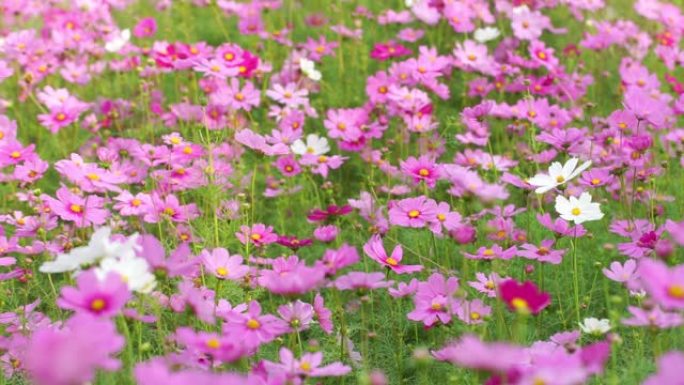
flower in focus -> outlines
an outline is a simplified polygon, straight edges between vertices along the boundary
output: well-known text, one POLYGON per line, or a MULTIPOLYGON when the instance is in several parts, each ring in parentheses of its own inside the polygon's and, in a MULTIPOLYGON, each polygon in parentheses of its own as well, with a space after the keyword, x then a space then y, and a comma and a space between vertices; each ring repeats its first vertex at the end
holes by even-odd
POLYGON ((578 167, 577 166, 579 159, 575 158, 572 158, 562 165, 558 162, 553 162, 548 171, 548 174, 538 174, 528 180, 529 184, 538 188, 534 191, 539 194, 542 194, 565 183, 566 183, 579 175, 591 165, 592 161, 587 161, 578 167))
POLYGON ((599 203, 592 203, 592 198, 590 194, 585 192, 580 195, 579 199, 572 196, 568 199, 560 195, 556 197, 555 210, 559 213, 561 218, 565 220, 574 222, 576 225, 588 221, 600 220, 604 215, 601 211, 599 203))

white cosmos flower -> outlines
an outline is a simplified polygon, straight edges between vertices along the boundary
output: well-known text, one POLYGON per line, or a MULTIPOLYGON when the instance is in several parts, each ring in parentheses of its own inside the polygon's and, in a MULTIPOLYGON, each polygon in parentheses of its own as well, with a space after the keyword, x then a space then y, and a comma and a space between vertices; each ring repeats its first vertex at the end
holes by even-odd
POLYGON ((493 40, 499 37, 500 32, 497 28, 493 27, 487 27, 483 28, 480 28, 474 31, 474 38, 477 42, 482 43, 493 40))
POLYGON ((568 199, 560 195, 556 197, 555 209, 560 215, 562 219, 579 224, 587 221, 600 220, 604 215, 601 211, 599 203, 592 203, 592 198, 590 194, 584 191, 580 196, 579 199, 572 196, 568 199))
POLYGON ((137 246, 137 234, 130 236, 125 242, 113 241, 110 238, 112 230, 108 227, 102 227, 93 233, 88 245, 83 246, 72 249, 69 253, 59 254, 55 260, 46 262, 40 266, 39 271, 46 273, 58 273, 77 270, 83 265, 91 264, 103 259, 116 258, 129 258, 135 256, 137 246))
POLYGON ((582 332, 589 334, 598 335, 602 335, 606 333, 611 330, 610 320, 606 319, 599 319, 591 317, 589 318, 585 318, 582 323, 579 323, 579 326, 582 332))
POLYGON ((591 166, 591 161, 587 161, 578 167, 579 158, 570 158, 563 166, 558 162, 553 162, 549 168, 548 174, 541 173, 536 175, 528 180, 528 183, 538 188, 534 191, 539 194, 542 194, 558 186, 563 184, 576 177, 586 169, 591 166))
POLYGON ((299 62, 302 73, 310 79, 316 81, 320 81, 322 76, 320 72, 316 70, 314 62, 305 58, 301 58, 299 62))
POLYGON ((128 43, 130 39, 131 33, 129 29, 123 29, 119 34, 115 36, 105 44, 105 50, 109 52, 118 52, 128 43))
POLYGON ((117 258, 109 258, 102 261, 99 267, 95 271, 98 278, 103 279, 112 271, 118 273, 127 284, 130 290, 143 293, 150 293, 156 284, 155 276, 151 273, 149 263, 143 258, 135 257, 117 258))
POLYGON ((298 155, 310 154, 315 155, 323 155, 330 151, 328 140, 324 137, 320 137, 314 134, 309 134, 306 138, 306 144, 301 139, 297 139, 291 146, 292 152, 298 155))

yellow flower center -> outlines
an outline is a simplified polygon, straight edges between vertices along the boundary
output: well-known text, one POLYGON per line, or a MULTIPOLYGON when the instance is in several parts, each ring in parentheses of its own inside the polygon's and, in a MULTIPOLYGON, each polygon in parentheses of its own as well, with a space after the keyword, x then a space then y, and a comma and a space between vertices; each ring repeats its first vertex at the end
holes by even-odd
POLYGON ((224 59, 228 61, 232 61, 235 57, 234 53, 228 52, 223 55, 224 59))
POLYGON ((470 315, 471 320, 479 320, 481 318, 481 314, 477 312, 471 312, 470 315))
POLYGON ((251 234, 250 238, 255 241, 259 241, 262 237, 261 234, 257 233, 252 233, 254 234, 251 234))
POLYGON ((547 58, 547 56, 545 52, 541 51, 539 53, 538 51, 537 57, 542 60, 546 60, 547 58))
POLYGON ((514 298, 511 302, 512 306, 517 310, 520 311, 525 311, 529 310, 529 306, 526 300, 525 300, 521 298, 514 298))
POLYGON ((593 185, 597 185, 601 183, 601 180, 597 178, 593 178, 591 181, 592 186, 593 185))
POLYGON ((300 369, 305 372, 307 372, 311 371, 312 368, 310 363, 306 361, 302 361, 300 364, 300 369))
POLYGON ((88 179, 92 181, 96 181, 100 180, 100 176, 94 173, 89 173, 86 175, 87 179, 88 179))
POLYGON ((391 257, 389 257, 384 261, 391 266, 396 266, 398 265, 398 261, 395 259, 391 257))
POLYGON ((19 151, 14 151, 10 153, 10 157, 14 159, 16 159, 20 158, 21 154, 19 151))
POLYGON ((238 93, 235 95, 235 99, 238 101, 243 101, 245 98, 244 94, 240 93, 238 93))
POLYGON ((136 198, 132 200, 131 203, 132 206, 137 207, 141 205, 142 203, 143 202, 139 199, 136 198))
POLYGON ((259 321, 255 319, 249 319, 246 324, 246 326, 250 329, 255 330, 259 328, 261 326, 259 321))
POLYGON ((446 219, 446 215, 442 213, 438 213, 440 214, 437 214, 437 218, 440 222, 444 222, 446 219))
POLYGON ((100 298, 98 298, 91 301, 90 308, 95 311, 100 311, 104 309, 106 305, 106 301, 100 298))
POLYGON ((327 162, 328 158, 328 157, 324 155, 320 155, 318 158, 318 163, 322 163, 320 164, 327 162))
POLYGON ((191 154, 192 154, 193 150, 191 146, 186 146, 185 148, 184 146, 183 153, 188 155, 191 154))
POLYGON ((486 282, 484 286, 488 289, 491 290, 495 288, 495 283, 492 281, 490 280, 486 282))
POLYGON ((472 54, 470 54, 467 56, 468 60, 473 61, 475 61, 477 59, 476 55, 472 54))
POLYGON ((223 277, 227 276, 229 272, 225 267, 220 267, 216 269, 216 274, 223 277))
POLYGON ((83 207, 81 205, 75 204, 71 204, 69 208, 71 209, 69 210, 75 213, 80 213, 83 211, 83 207))
POLYGON ((56 116, 56 120, 60 122, 61 122, 65 120, 66 120, 66 115, 63 113, 58 113, 56 116))
POLYGON ((566 179, 562 176, 558 176, 556 179, 556 182, 559 183, 563 183, 565 180, 566 179))
POLYGON ((579 216, 581 213, 581 209, 577 207, 576 207, 571 210, 571 214, 575 216, 579 216))
POLYGON ((178 137, 172 137, 170 140, 171 143, 175 145, 177 145, 181 143, 181 139, 178 137))
POLYGON ((431 309, 437 311, 441 310, 442 309, 442 305, 438 303, 434 303, 431 305, 431 309))
POLYGON ((408 213, 409 218, 416 218, 420 215, 420 211, 413 209, 415 210, 410 210, 408 213))
POLYGON ((491 249, 487 248, 489 249, 485 249, 483 253, 484 256, 490 257, 495 255, 495 252, 491 249))
POLYGON ((425 177, 429 176, 430 174, 429 170, 425 169, 426 168, 421 168, 418 173, 419 173, 420 176, 425 177))
POLYGON ((670 285, 667 289, 667 293, 670 297, 681 300, 684 300, 684 285, 676 284, 672 285, 670 285))
POLYGON ((211 338, 206 341, 206 346, 209 348, 214 349, 218 349, 220 346, 220 342, 218 339, 214 338, 211 338))
POLYGON ((175 214, 175 210, 174 209, 170 207, 166 207, 163 212, 165 214, 169 216, 173 216, 175 214))

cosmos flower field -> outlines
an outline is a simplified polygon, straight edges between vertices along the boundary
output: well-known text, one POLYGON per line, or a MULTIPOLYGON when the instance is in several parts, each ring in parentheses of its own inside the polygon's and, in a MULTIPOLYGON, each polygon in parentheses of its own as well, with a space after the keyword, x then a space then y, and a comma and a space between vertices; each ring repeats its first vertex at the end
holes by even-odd
POLYGON ((553 385, 604 384, 684 385, 684 351, 684 3, 651 0, 0 0, 0 293, 0 385, 205 385, 426 384, 553 385))

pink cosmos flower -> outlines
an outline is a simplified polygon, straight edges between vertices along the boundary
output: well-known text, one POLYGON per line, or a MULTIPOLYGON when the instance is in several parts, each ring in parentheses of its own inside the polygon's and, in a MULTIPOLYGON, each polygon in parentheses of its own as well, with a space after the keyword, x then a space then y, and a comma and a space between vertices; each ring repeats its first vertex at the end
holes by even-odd
POLYGON ((277 143, 273 145, 268 144, 265 137, 256 133, 249 129, 243 129, 235 133, 235 140, 239 143, 247 147, 257 151, 267 156, 286 155, 289 153, 290 149, 285 143, 277 143))
POLYGON ((41 199, 46 202, 52 212, 59 216, 63 220, 73 222, 78 228, 87 227, 94 225, 103 225, 109 216, 109 212, 104 207, 104 199, 94 195, 80 196, 73 193, 66 187, 62 187, 56 191, 56 199, 46 195, 42 195, 41 199))
POLYGON ((99 280, 93 269, 80 274, 77 278, 77 287, 66 286, 61 289, 61 296, 57 300, 57 305, 62 308, 91 314, 96 316, 107 317, 111 317, 117 314, 125 305, 130 298, 131 294, 126 283, 119 274, 112 272, 108 273, 104 279, 99 280))
POLYGON ((323 178, 327 178, 330 169, 335 170, 342 166, 347 157, 336 155, 329 156, 323 155, 304 154, 299 162, 303 165, 311 167, 311 172, 321 175, 323 178))
POLYGON ((339 233, 339 228, 334 225, 323 225, 325 226, 320 226, 315 229, 313 234, 316 239, 321 242, 327 243, 331 242, 336 239, 339 233))
POLYGON ((280 362, 276 363, 269 361, 264 361, 265 366, 268 371, 285 373, 290 379, 298 379, 302 377, 319 377, 342 376, 351 372, 351 367, 344 365, 340 362, 336 362, 325 366, 321 366, 323 359, 323 353, 321 352, 304 354, 299 360, 295 359, 293 354, 289 349, 282 347, 279 354, 280 362))
POLYGON ((479 299, 477 299, 470 301, 462 300, 456 310, 456 314, 460 320, 467 324, 479 324, 483 323, 485 318, 489 317, 491 314, 491 307, 486 305, 479 299))
POLYGON ((659 357, 657 365, 659 370, 654 374, 647 378, 643 385, 677 385, 681 384, 681 369, 684 365, 684 353, 677 351, 670 351, 659 357))
POLYGON ((319 265, 312 267, 308 266, 296 256, 292 256, 288 258, 282 257, 273 260, 271 270, 267 269, 262 269, 259 273, 258 284, 273 293, 284 295, 293 295, 302 294, 315 289, 321 286, 325 279, 326 270, 319 265))
POLYGON ((552 248, 555 242, 555 240, 550 239, 541 241, 540 247, 529 243, 521 245, 521 249, 517 250, 517 255, 528 259, 537 260, 541 262, 547 262, 553 264, 560 264, 564 255, 567 250, 563 249, 559 250, 555 250, 552 248))
POLYGON ((239 255, 233 255, 231 256, 227 250, 223 248, 216 248, 210 251, 208 250, 203 250, 201 254, 202 263, 206 270, 219 279, 227 279, 236 281, 242 279, 249 271, 249 267, 243 264, 243 258, 239 255))
POLYGON ((417 291, 420 281, 414 277, 409 283, 400 282, 396 288, 388 288, 388 293, 394 298, 402 298, 407 296, 412 295, 417 291))
POLYGON ((440 176, 439 167, 437 163, 433 159, 426 155, 423 155, 418 158, 412 157, 407 158, 406 161, 401 161, 400 165, 402 172, 413 179, 414 183, 419 184, 422 180, 426 183, 428 187, 433 188, 440 176))
POLYGON ((456 341, 450 343, 442 349, 431 352, 437 360, 449 362, 453 364, 468 368, 504 373, 513 367, 523 363, 528 357, 524 348, 500 342, 486 343, 480 340, 480 338, 471 334, 466 334, 456 341), (492 357, 497 357, 493 361, 492 357))
POLYGON ((155 18, 148 17, 150 18, 145 18, 139 21, 137 25, 133 28, 133 35, 138 38, 144 38, 153 36, 157 30, 157 26, 155 18))
MULTIPOLYGON (((139 244, 141 247, 137 253, 138 256, 146 259, 150 266, 157 272, 162 272, 169 277, 180 277, 178 276, 193 277, 199 275, 199 270, 200 258, 196 257, 192 254, 186 238, 179 236, 180 240, 184 242, 179 245, 167 256, 166 250, 159 240, 154 236, 150 234, 144 234, 139 237, 139 244)), ((178 231, 185 231, 180 228, 177 228, 178 231)))
POLYGON ((393 250, 391 256, 388 256, 384 248, 382 240, 379 235, 374 235, 363 247, 364 252, 372 259, 396 273, 399 274, 410 274, 423 270, 423 265, 405 265, 401 264, 403 254, 403 250, 400 244, 397 244, 393 250))
POLYGON ((602 271, 605 276, 610 279, 616 282, 629 282, 633 281, 639 277, 637 270, 637 264, 635 260, 629 259, 623 264, 621 264, 617 261, 613 261, 610 265, 610 269, 604 268, 602 271))
POLYGON ((35 145, 33 144, 25 147, 19 142, 15 140, 9 140, 4 142, 0 143, 0 167, 15 165, 37 158, 35 151, 35 145))
POLYGON ((385 275, 380 272, 371 273, 357 272, 351 272, 337 278, 334 282, 334 286, 339 290, 370 290, 389 287, 393 284, 391 281, 384 281, 385 275))
POLYGON ((295 108, 306 105, 308 102, 308 90, 304 89, 298 89, 296 84, 290 82, 284 86, 275 82, 272 86, 272 89, 269 89, 266 93, 267 96, 277 102, 291 108, 295 108))
POLYGON ((262 344, 269 343, 277 337, 287 332, 288 326, 284 321, 270 314, 262 315, 262 310, 260 304, 256 301, 250 301, 246 313, 230 313, 226 316, 227 320, 223 327, 223 332, 241 339, 245 345, 251 348, 255 348, 262 344))
POLYGON ((178 328, 173 337, 176 342, 181 345, 194 352, 205 354, 220 362, 227 363, 236 361, 249 353, 248 349, 242 342, 233 335, 221 335, 214 333, 201 332, 196 332, 189 328, 185 327, 178 328))
POLYGON ((628 310, 632 317, 622 320, 622 324, 630 326, 639 326, 654 327, 662 329, 678 327, 684 323, 684 319, 680 314, 676 313, 665 312, 661 308, 657 306, 651 309, 645 309, 629 305, 628 310))
POLYGON ((240 81, 236 78, 232 78, 229 87, 219 90, 215 95, 215 102, 226 101, 229 108, 235 110, 243 109, 250 112, 253 107, 258 107, 260 103, 260 91, 256 89, 251 81, 246 81, 243 88, 240 87, 240 81))
POLYGON ((521 284, 512 279, 509 279, 499 284, 499 293, 501 298, 512 311, 524 313, 538 314, 540 312, 550 304, 550 295, 540 291, 534 283, 527 281, 521 284))
POLYGON ((325 269, 327 275, 331 276, 337 273, 341 269, 359 262, 359 256, 356 248, 345 243, 346 244, 341 245, 339 249, 327 249, 319 261, 316 262, 317 266, 320 266, 325 269))
POLYGON ((244 225, 240 227, 240 232, 236 232, 235 235, 243 245, 250 244, 254 245, 256 247, 261 247, 276 242, 278 239, 277 233, 273 232, 273 227, 259 223, 251 226, 252 227, 244 225))
POLYGON ((321 328, 326 334, 331 334, 333 329, 332 317, 332 313, 329 309, 325 307, 324 300, 320 293, 317 293, 315 297, 313 306, 316 318, 318 321, 321 328))
POLYGON ((408 319, 415 321, 423 322, 425 326, 429 327, 438 322, 445 324, 449 323, 459 304, 454 295, 459 287, 459 280, 455 277, 446 278, 442 275, 438 273, 434 273, 424 282, 418 283, 418 289, 414 297, 414 310, 407 314, 408 319))
POLYGON ((388 211, 390 223, 398 226, 418 228, 424 226, 435 218, 437 207, 437 202, 424 196, 409 198, 394 202, 388 211))
POLYGON ((400 44, 393 41, 390 41, 386 43, 377 43, 374 47, 370 54, 370 57, 376 60, 383 61, 393 58, 405 56, 409 55, 413 52, 409 49, 400 44))
POLYGON ((496 244, 491 247, 481 247, 477 250, 476 254, 472 254, 464 252, 463 251, 463 255, 467 258, 472 259, 482 259, 487 260, 498 259, 507 260, 513 258, 518 252, 516 246, 512 246, 508 249, 504 249, 496 244))
POLYGON ((114 371, 120 368, 120 361, 112 357, 123 348, 125 340, 122 336, 118 335, 114 324, 111 320, 103 318, 97 318, 87 314, 76 314, 65 322, 61 328, 47 325, 41 327, 33 333, 26 349, 24 363, 29 376, 38 384, 67 385, 87 383, 93 380, 96 370, 114 371))
POLYGON ((642 259, 639 265, 639 279, 645 291, 659 304, 665 309, 684 309, 684 265, 679 265, 670 269, 665 263, 659 261, 648 259, 642 259))
POLYGON ((113 208, 118 211, 121 216, 138 216, 143 215, 152 207, 152 199, 150 195, 142 192, 133 195, 128 191, 124 190, 117 196, 113 198, 117 203, 114 204, 113 208))
POLYGON ((311 305, 298 300, 278 307, 278 313, 281 317, 289 326, 288 332, 302 331, 308 329, 313 319, 314 313, 314 307, 311 305))
POLYGON ((167 219, 173 222, 184 222, 189 221, 199 216, 199 212, 195 203, 191 203, 184 205, 180 204, 179 200, 175 195, 171 194, 163 198, 156 193, 151 195, 151 206, 143 218, 146 223, 157 223, 165 219, 167 219))

